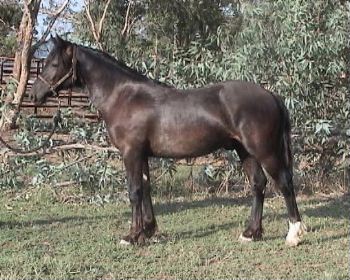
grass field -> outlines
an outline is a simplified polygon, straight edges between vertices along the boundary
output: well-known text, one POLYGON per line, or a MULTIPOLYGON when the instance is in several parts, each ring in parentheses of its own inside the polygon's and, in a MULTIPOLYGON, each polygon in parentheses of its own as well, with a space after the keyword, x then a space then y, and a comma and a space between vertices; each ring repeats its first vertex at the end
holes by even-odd
POLYGON ((262 241, 242 245, 237 238, 243 229, 247 217, 250 211, 250 198, 210 197, 206 195, 199 195, 190 199, 181 198, 169 200, 156 198, 156 210, 160 231, 168 236, 163 241, 142 247, 119 245, 119 237, 125 233, 129 226, 130 211, 127 202, 112 202, 99 206, 89 203, 61 203, 48 189, 41 189, 22 196, 3 194, 0 200, 0 279, 120 279, 124 278, 151 279, 315 279, 349 279, 349 196, 315 196, 298 198, 301 211, 309 231, 301 245, 295 248, 285 247, 284 240, 287 230, 286 212, 282 197, 267 198, 264 210, 264 223, 265 235, 262 241))

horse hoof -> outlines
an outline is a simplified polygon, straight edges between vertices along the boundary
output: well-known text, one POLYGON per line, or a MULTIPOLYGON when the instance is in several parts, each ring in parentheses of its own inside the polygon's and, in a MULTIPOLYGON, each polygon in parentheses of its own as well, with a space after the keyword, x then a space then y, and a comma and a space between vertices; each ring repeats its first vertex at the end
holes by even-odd
POLYGON ((127 235, 122 237, 120 241, 120 244, 126 246, 132 245, 136 243, 135 237, 133 235, 129 234, 127 235))
POLYGON ((128 246, 131 245, 131 242, 127 241, 128 240, 121 239, 120 242, 120 244, 124 246, 128 246))
POLYGON ((134 245, 145 245, 146 241, 147 238, 143 232, 139 232, 138 234, 128 235, 124 237, 120 240, 120 244, 125 246, 134 245))
POLYGON ((152 244, 153 243, 161 243, 166 241, 170 238, 169 237, 166 233, 161 233, 158 231, 157 230, 150 240, 152 244))
POLYGON ((285 244, 290 247, 294 247, 298 246, 299 243, 300 245, 301 239, 299 238, 295 238, 293 239, 286 239, 286 240, 285 244))
POLYGON ((245 243, 252 242, 254 239, 251 237, 246 237, 242 234, 240 234, 239 239, 239 240, 241 243, 245 243))
POLYGON ((302 236, 307 233, 307 229, 305 225, 299 221, 300 222, 293 223, 289 222, 289 231, 286 238, 286 245, 292 247, 294 247, 300 244, 302 236))
POLYGON ((137 245, 138 245, 142 246, 146 244, 146 240, 147 238, 144 232, 141 232, 138 237, 137 240, 137 245))
POLYGON ((154 234, 155 235, 158 230, 158 228, 156 224, 157 223, 151 223, 145 226, 143 231, 147 238, 151 238, 154 234))

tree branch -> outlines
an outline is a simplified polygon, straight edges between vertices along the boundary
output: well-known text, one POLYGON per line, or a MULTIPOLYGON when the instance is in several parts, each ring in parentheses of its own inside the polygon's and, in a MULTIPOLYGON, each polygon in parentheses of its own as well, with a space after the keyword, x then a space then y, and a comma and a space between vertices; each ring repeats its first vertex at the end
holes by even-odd
POLYGON ((125 36, 125 34, 128 30, 129 21, 129 17, 131 6, 133 2, 132 0, 129 0, 127 9, 125 19, 124 26, 122 32, 121 31, 122 36, 125 36))
POLYGON ((46 41, 47 37, 50 33, 51 30, 57 19, 69 4, 70 0, 65 0, 65 1, 56 11, 52 13, 52 17, 49 22, 47 27, 40 39, 32 46, 32 53, 46 41))
POLYGON ((101 50, 102 48, 100 47, 102 47, 99 41, 99 37, 96 30, 96 27, 92 18, 91 14, 90 5, 90 1, 88 0, 84 0, 85 4, 85 9, 87 17, 91 26, 91 30, 95 40, 98 45, 101 50))
POLYGON ((103 12, 103 14, 100 20, 99 25, 98 32, 99 38, 99 40, 102 32, 102 30, 103 25, 107 12, 107 10, 111 1, 112 0, 107 0, 107 2, 103 12))
POLYGON ((104 49, 103 46, 100 41, 101 37, 102 29, 105 18, 106 18, 107 10, 111 1, 112 0, 107 0, 107 2, 104 8, 103 14, 100 20, 98 26, 98 30, 92 18, 91 13, 90 4, 90 0, 84 0, 85 4, 85 8, 86 14, 91 26, 91 30, 93 34, 95 40, 99 48, 102 50, 104 49))
MULTIPOLYGON (((55 152, 69 150, 88 150, 99 151, 105 151, 119 153, 118 149, 112 146, 101 146, 88 144, 72 143, 70 144, 66 144, 55 146, 48 148, 45 150, 45 154, 51 154, 55 152)), ((0 150, 0 155, 15 156, 22 156, 27 157, 39 155, 41 154, 40 152, 36 152, 24 154, 19 154, 9 150, 6 148, 0 150)))
POLYGON ((28 25, 31 26, 32 26, 32 15, 30 9, 30 7, 29 7, 32 1, 32 0, 27 1, 25 0, 24 3, 24 11, 28 18, 28 23, 29 21, 28 25))

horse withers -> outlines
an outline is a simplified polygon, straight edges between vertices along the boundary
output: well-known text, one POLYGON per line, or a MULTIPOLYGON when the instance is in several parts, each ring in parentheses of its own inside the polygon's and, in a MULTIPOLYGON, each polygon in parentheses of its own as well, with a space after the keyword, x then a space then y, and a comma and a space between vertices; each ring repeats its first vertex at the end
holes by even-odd
POLYGON ((111 142, 119 149, 123 157, 127 177, 129 197, 132 210, 132 221, 129 233, 122 239, 123 243, 142 244, 156 232, 157 226, 150 193, 150 182, 148 157, 161 157, 184 158, 205 155, 219 149, 236 150, 241 161, 244 171, 250 182, 253 195, 253 203, 249 223, 239 238, 244 241, 259 240, 262 236, 262 221, 263 205, 267 180, 264 170, 270 175, 285 198, 289 219, 289 231, 285 240, 288 245, 295 246, 300 242, 304 229, 298 209, 293 184, 292 156, 290 146, 290 123, 288 111, 279 97, 253 83, 241 81, 227 81, 196 89, 179 90, 149 78, 128 67, 106 53, 69 42, 57 37, 52 39, 54 46, 47 58, 41 76, 33 83, 32 94, 35 103, 42 104, 48 96, 73 86, 85 88, 93 104, 97 108, 105 122, 111 142))

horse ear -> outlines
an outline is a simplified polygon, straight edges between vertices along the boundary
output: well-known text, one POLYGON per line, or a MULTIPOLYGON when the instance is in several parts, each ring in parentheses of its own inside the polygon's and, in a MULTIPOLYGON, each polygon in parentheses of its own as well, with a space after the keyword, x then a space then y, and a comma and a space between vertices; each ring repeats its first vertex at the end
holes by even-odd
POLYGON ((50 33, 50 37, 49 41, 51 41, 55 46, 57 44, 57 40, 56 39, 52 34, 53 33, 50 33))
POLYGON ((70 42, 69 45, 68 43, 65 49, 65 52, 69 57, 73 55, 73 46, 70 42))
POLYGON ((57 44, 61 46, 63 46, 65 42, 59 35, 58 36, 57 34, 55 39, 57 44))

